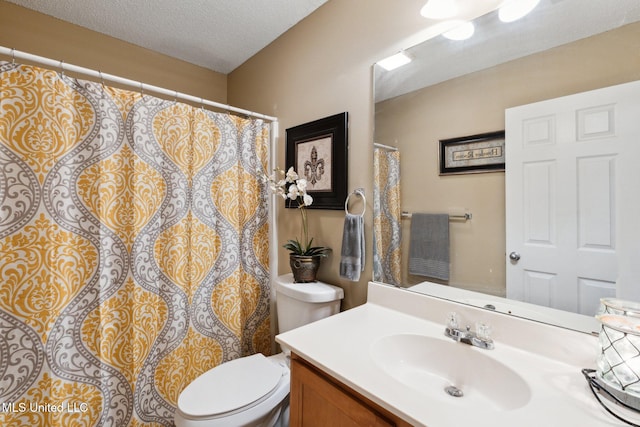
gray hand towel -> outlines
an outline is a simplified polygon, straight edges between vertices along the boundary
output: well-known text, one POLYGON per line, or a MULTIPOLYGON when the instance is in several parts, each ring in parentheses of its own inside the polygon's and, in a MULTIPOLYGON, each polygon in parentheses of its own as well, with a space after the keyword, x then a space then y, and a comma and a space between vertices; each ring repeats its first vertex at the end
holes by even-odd
POLYGON ((360 273, 364 270, 365 260, 364 222, 362 215, 355 215, 347 213, 345 217, 341 254, 340 271, 340 276, 351 281, 358 281, 360 278, 360 273))
POLYGON ((450 246, 449 239, 449 218, 448 214, 426 214, 414 213, 411 218, 410 235, 409 262, 409 274, 424 276, 444 280, 449 280, 449 250, 450 246))

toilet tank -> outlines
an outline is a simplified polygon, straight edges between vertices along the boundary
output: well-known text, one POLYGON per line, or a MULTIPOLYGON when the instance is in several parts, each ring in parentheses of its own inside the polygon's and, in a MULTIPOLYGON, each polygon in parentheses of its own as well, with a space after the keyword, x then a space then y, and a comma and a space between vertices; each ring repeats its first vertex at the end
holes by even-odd
POLYGON ((309 283, 294 283, 292 274, 287 274, 278 277, 275 284, 276 288, 276 304, 279 332, 282 333, 327 317, 336 314, 340 311, 340 303, 344 296, 342 288, 318 281, 309 283))

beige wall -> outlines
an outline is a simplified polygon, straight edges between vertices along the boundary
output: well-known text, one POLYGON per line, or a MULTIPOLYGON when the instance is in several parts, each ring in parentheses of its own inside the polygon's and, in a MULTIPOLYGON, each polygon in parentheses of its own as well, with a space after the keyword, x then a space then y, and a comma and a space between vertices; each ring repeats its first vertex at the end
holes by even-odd
MULTIPOLYGON (((500 295, 505 293, 505 224, 504 173, 494 173, 442 176, 438 175, 438 140, 504 129, 504 110, 514 106, 640 79, 640 56, 637 49, 640 38, 640 24, 633 24, 610 32, 456 79, 376 104, 376 141, 399 147, 401 154, 401 181, 403 209, 414 212, 454 212, 466 209, 473 213, 473 220, 466 222, 452 222, 450 226, 451 252, 451 271, 450 284, 470 289, 477 289, 500 295)), ((425 280, 418 276, 408 276, 404 257, 404 283, 413 284, 425 280)), ((402 232, 408 237, 410 221, 404 221, 402 232)), ((408 254, 408 239, 404 238, 403 254, 408 254)))
POLYGON ((227 76, 189 63, 166 56, 119 40, 4 1, 0 0, 0 46, 10 48, 111 74, 226 104, 227 96, 227 76))
MULTIPOLYGON (((277 164, 284 168, 285 156, 285 130, 290 127, 345 111, 349 113, 349 162, 348 192, 360 186, 365 188, 368 206, 365 218, 367 249, 366 269, 358 283, 339 278, 339 265, 344 215, 344 210, 313 210, 309 211, 310 235, 315 236, 314 243, 333 247, 333 254, 323 262, 319 274, 321 280, 343 287, 345 291, 344 309, 365 303, 367 282, 371 279, 372 263, 371 227, 373 103, 372 96, 372 63, 402 47, 408 47, 409 39, 426 26, 427 22, 418 14, 424 0, 331 0, 229 75, 229 103, 278 117, 280 122, 277 164)), ((287 210, 280 208, 278 215, 279 274, 289 273, 287 251, 280 246, 299 233, 299 214, 293 210, 287 210)))
MULTIPOLYGON (((348 58, 350 41, 349 21, 341 10, 345 3, 330 1, 299 25, 229 75, 229 103, 279 117, 278 153, 276 165, 285 167, 285 130, 290 127, 346 111, 349 115, 349 127, 348 192, 357 187, 364 187, 367 195, 371 194, 370 177, 371 173, 370 162, 372 152, 369 145, 373 112, 371 65, 373 61, 360 59, 361 63, 353 63, 353 59, 348 58)), ((366 284, 371 277, 370 273, 363 274, 359 282, 342 281, 338 273, 344 212, 339 210, 308 210, 310 235, 315 237, 314 244, 332 247, 333 253, 322 263, 319 275, 321 280, 342 286, 345 290, 343 309, 364 303, 366 299, 366 284)), ((279 274, 289 273, 288 252, 281 246, 289 239, 300 235, 300 217, 298 211, 279 208, 277 214, 279 274)), ((371 251, 368 250, 366 265, 371 266, 371 251)), ((371 234, 367 233, 367 249, 371 248, 371 234)), ((348 14, 355 18, 356 9, 348 14)), ((365 221, 370 224, 370 214, 365 221)), ((346 1, 356 8, 354 2, 346 1)))

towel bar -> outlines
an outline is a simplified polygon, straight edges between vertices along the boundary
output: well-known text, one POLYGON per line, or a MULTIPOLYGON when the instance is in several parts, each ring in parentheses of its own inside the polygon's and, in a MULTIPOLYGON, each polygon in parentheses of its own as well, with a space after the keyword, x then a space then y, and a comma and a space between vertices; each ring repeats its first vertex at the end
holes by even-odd
MULTIPOLYGON (((472 213, 465 213, 462 215, 449 215, 449 219, 452 220, 462 220, 466 221, 472 219, 472 213)), ((402 219, 407 218, 411 218, 412 214, 404 210, 401 214, 402 219)))

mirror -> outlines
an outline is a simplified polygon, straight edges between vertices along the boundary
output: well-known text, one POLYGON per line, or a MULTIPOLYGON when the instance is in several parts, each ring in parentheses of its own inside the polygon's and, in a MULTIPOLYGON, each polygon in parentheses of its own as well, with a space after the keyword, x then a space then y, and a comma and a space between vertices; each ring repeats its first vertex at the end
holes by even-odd
MULTIPOLYGON (((604 2, 597 0, 542 0, 530 14, 519 20, 508 24, 499 22, 496 10, 474 20, 476 31, 472 38, 464 41, 452 41, 439 36, 405 50, 413 60, 409 65, 388 72, 375 65, 375 143, 383 153, 400 152, 399 183, 387 182, 374 185, 374 208, 382 196, 390 198, 399 197, 402 212, 446 213, 460 218, 449 221, 449 280, 437 280, 408 273, 409 240, 411 219, 405 218, 396 225, 376 215, 373 224, 383 238, 374 239, 374 280, 409 288, 414 291, 481 306, 491 306, 509 313, 587 332, 598 330, 592 315, 571 313, 564 310, 507 300, 506 283, 505 172, 498 172, 439 175, 439 141, 505 130, 505 109, 623 83, 640 80, 640 4, 635 0, 604 2), (401 253, 401 265, 389 266, 389 253, 401 253), (399 188, 399 196, 387 195, 387 188, 399 188), (471 220, 464 220, 464 214, 471 214, 471 220)), ((386 156, 373 161, 384 171, 397 167, 394 157, 386 156)))

